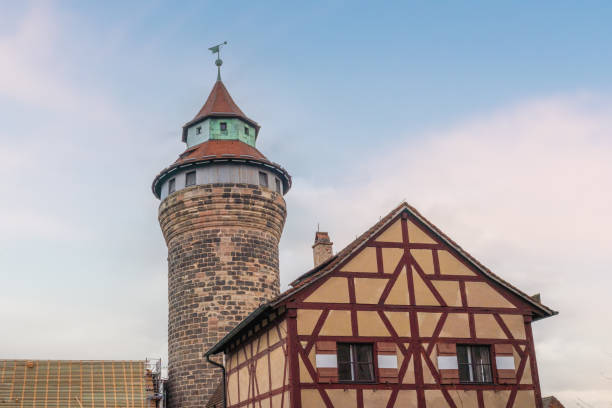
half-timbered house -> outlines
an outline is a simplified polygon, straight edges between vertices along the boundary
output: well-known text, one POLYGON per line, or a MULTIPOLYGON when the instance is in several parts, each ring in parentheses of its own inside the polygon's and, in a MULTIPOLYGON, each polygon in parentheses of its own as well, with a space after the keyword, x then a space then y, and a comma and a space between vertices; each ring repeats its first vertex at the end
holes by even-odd
MULTIPOLYGON (((261 306, 207 352, 207 357, 224 352, 226 407, 359 408, 369 407, 460 408, 519 408, 542 407, 535 352, 531 326, 532 322, 557 313, 530 297, 487 269, 405 202, 334 256, 330 257, 292 283, 292 287, 275 299, 261 306)), ((332 245, 326 237, 325 249, 332 245)))

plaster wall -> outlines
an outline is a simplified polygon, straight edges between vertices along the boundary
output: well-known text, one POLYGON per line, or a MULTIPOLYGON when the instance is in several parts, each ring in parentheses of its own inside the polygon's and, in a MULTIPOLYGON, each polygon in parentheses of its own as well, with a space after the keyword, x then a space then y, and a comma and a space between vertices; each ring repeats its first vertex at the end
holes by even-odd
POLYGON ((253 405, 280 408, 289 406, 288 391, 289 378, 285 352, 287 332, 286 322, 281 320, 251 337, 247 342, 239 346, 226 355, 227 389, 227 407, 249 406, 253 405))

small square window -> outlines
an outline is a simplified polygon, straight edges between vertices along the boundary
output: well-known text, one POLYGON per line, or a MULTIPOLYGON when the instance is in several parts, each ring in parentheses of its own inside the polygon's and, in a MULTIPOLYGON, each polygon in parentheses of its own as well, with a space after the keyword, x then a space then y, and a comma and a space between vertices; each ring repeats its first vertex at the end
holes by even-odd
POLYGON ((175 192, 175 179, 173 178, 169 180, 168 185, 168 194, 175 192))
POLYGON ((227 123, 225 122, 221 122, 220 125, 220 129, 222 132, 227 131, 227 123))
POLYGON ((339 343, 337 346, 338 369, 339 381, 346 382, 374 382, 374 377, 373 350, 373 345, 366 343, 356 343, 352 344, 346 343, 339 343))
POLYGON ((186 184, 185 182, 186 187, 195 185, 196 183, 196 171, 193 171, 186 173, 186 184))
POLYGON ((281 188, 281 183, 279 179, 277 178, 275 178, 275 182, 276 192, 278 193, 282 193, 281 188))
POLYGON ((259 172, 259 183, 261 186, 268 187, 268 176, 267 174, 263 172, 259 172))
POLYGON ((199 127, 196 127, 196 133, 197 135, 201 134, 201 126, 197 126, 199 127))
POLYGON ((249 128, 247 127, 245 127, 244 130, 245 135, 249 135, 249 128))
POLYGON ((483 384, 492 383, 492 373, 490 353, 490 346, 474 345, 457 345, 457 353, 459 373, 460 383, 470 383, 483 384))

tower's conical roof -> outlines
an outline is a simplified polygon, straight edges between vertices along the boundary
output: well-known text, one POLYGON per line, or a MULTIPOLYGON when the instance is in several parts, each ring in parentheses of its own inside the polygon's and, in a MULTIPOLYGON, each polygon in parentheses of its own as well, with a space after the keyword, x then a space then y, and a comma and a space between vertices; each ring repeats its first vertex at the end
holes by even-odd
POLYGON ((200 110, 193 119, 183 126, 183 141, 185 141, 187 128, 210 117, 237 117, 247 122, 255 127, 258 133, 260 126, 254 121, 246 116, 233 100, 227 89, 221 80, 217 80, 210 93, 206 101, 200 110))
POLYGON ((215 83, 205 103, 194 119, 195 120, 206 117, 212 114, 226 114, 247 117, 236 104, 233 100, 222 81, 218 80, 215 83))

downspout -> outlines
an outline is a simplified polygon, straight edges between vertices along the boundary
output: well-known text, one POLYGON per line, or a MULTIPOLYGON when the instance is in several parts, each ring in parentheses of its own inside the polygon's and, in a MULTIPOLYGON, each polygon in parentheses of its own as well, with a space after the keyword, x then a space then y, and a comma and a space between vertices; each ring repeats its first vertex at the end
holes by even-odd
POLYGON ((222 369, 222 381, 223 401, 222 406, 223 408, 227 408, 226 401, 226 373, 224 365, 211 360, 210 355, 206 354, 206 361, 222 369))

